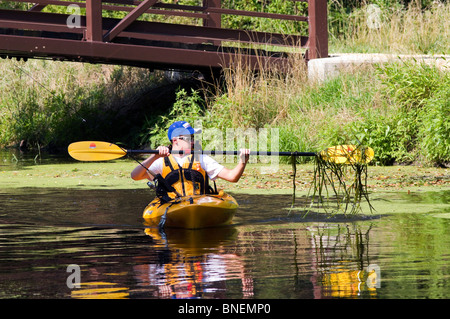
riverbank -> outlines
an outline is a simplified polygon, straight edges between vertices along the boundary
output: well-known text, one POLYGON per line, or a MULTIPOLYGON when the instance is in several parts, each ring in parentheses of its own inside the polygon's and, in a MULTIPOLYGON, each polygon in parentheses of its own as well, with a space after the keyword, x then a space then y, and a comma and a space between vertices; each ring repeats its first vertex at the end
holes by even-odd
MULTIPOLYGON (((45 188, 49 187, 102 189, 127 189, 147 187, 145 182, 133 181, 129 175, 132 169, 137 165, 135 161, 129 160, 118 160, 107 162, 71 162, 59 164, 12 165, 6 170, 0 171, 0 189, 31 187, 40 187, 45 188)), ((369 166, 368 187, 372 192, 402 191, 422 189, 428 191, 450 189, 450 169, 446 168, 413 166, 369 166)), ((262 164, 248 164, 244 174, 238 183, 229 183, 221 180, 217 181, 217 187, 237 192, 261 192, 279 194, 291 193, 293 185, 292 178, 292 166, 287 164, 279 164, 279 168, 276 172, 268 174, 261 174, 262 164)), ((297 164, 296 187, 297 192, 307 191, 311 186, 313 171, 313 164, 297 164)))

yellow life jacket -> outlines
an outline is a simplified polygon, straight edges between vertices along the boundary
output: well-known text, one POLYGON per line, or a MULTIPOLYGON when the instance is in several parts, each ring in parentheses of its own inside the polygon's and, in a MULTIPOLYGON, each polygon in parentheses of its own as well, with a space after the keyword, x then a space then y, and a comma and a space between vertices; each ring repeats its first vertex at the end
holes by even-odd
MULTIPOLYGON (((176 192, 182 196, 198 195, 210 193, 210 189, 208 181, 208 177, 205 171, 201 166, 199 161, 191 153, 184 161, 183 165, 180 167, 175 158, 171 155, 164 157, 162 175, 168 185, 172 186, 176 191, 176 192)), ((171 199, 176 198, 177 194, 174 192, 169 192, 168 194, 171 199)))

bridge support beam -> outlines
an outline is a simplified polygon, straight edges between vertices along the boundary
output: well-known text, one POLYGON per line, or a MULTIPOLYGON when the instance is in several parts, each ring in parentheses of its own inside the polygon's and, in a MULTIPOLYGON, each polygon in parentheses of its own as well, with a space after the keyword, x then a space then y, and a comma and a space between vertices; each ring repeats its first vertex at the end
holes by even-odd
MULTIPOLYGON (((210 12, 208 13, 208 17, 207 19, 203 19, 203 26, 206 27, 221 28, 221 14, 219 13, 214 13, 210 12)), ((203 0, 203 6, 207 8, 211 7, 220 8, 221 8, 221 0, 203 0)), ((217 46, 221 46, 221 41, 213 40, 212 43, 213 44, 217 46)))
MULTIPOLYGON (((208 13, 208 18, 203 20, 203 26, 209 27, 220 28, 221 28, 221 14, 219 13, 208 13)), ((203 6, 209 8, 207 7, 221 8, 221 0, 203 0, 203 6)))
POLYGON ((328 42, 327 19, 327 0, 309 0, 308 3, 309 31, 309 42, 308 59, 324 58, 328 57, 328 42))
POLYGON ((86 0, 86 24, 85 39, 90 42, 95 41, 102 41, 103 37, 102 18, 102 5, 101 0, 86 0))

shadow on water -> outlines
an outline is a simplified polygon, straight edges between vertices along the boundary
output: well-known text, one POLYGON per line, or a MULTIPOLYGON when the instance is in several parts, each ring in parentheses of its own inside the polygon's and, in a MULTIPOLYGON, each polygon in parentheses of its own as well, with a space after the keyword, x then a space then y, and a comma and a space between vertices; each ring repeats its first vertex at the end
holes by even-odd
POLYGON ((0 193, 0 201, 2 205, 0 217, 0 223, 20 223, 53 226, 51 225, 82 226, 107 226, 111 227, 138 226, 142 224, 141 217, 138 213, 148 202, 150 195, 148 191, 144 194, 142 191, 134 190, 72 190, 53 188, 23 188, 0 193))
POLYGON ((339 215, 329 219, 313 212, 303 219, 299 213, 288 214, 291 201, 291 195, 270 196, 234 194, 241 206, 232 226, 199 230, 166 229, 164 233, 144 226, 141 213, 154 194, 147 190, 95 190, 27 189, 0 191, 0 297, 7 298, 274 298, 400 298, 423 297, 448 298, 450 274, 447 265, 450 260, 448 231, 449 220, 418 214, 406 214, 345 218, 339 215), (68 287, 69 264, 80 268, 80 282, 78 286, 68 287))
POLYGON ((238 214, 235 219, 235 224, 244 224, 277 223, 295 223, 318 222, 354 222, 379 218, 379 215, 375 214, 366 215, 360 214, 353 215, 338 213, 333 214, 325 212, 316 208, 316 204, 309 210, 310 199, 305 196, 297 198, 293 209, 291 209, 292 195, 261 195, 233 194, 239 203, 241 211, 246 212, 241 215, 238 214))
MULTIPOLYGON (((0 211, 0 223, 18 223, 44 225, 89 226, 128 227, 143 227, 141 213, 150 200, 154 197, 154 193, 148 190, 71 190, 56 188, 21 188, 8 190, 4 192, 0 191, 0 200, 2 207, 0 211)), ((330 218, 330 216, 313 210, 304 218, 305 211, 297 211, 289 214, 291 195, 259 195, 233 194, 241 206, 234 220, 234 225, 243 225, 273 223, 288 223, 321 221, 325 222, 354 221, 377 218, 377 216, 369 216, 359 215, 348 217, 338 214, 330 218)), ((301 207, 301 202, 296 205, 301 207)))
POLYGON ((67 152, 63 152, 51 154, 47 152, 37 150, 33 151, 29 151, 25 152, 15 148, 9 149, 0 149, 0 171, 21 170, 25 169, 30 166, 37 165, 55 164, 72 163, 76 161, 70 157, 67 152))

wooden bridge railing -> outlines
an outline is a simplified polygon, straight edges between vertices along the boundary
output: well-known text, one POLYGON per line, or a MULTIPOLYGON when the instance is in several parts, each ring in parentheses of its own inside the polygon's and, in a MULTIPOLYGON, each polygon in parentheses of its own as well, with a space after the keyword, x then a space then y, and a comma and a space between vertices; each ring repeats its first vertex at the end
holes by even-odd
POLYGON ((197 5, 183 4, 183 0, 174 0, 170 3, 157 0, 87 0, 83 1, 47 0, 17 0, 3 2, 22 3, 22 9, 0 9, 0 56, 41 57, 65 60, 123 64, 160 68, 216 68, 226 66, 236 55, 236 43, 249 43, 258 45, 273 46, 271 50, 258 50, 258 55, 252 50, 238 51, 255 68, 261 64, 261 59, 269 63, 282 63, 284 55, 273 48, 284 46, 292 46, 306 48, 306 59, 328 57, 327 12, 326 0, 285 0, 296 2, 308 2, 308 16, 240 10, 222 7, 222 0, 199 0, 197 5), (307 24, 308 36, 248 30, 227 29, 222 27, 222 19, 223 15, 241 16, 291 21, 307 24), (176 17, 190 20, 189 24, 169 23, 156 19, 150 19, 149 14, 165 18, 176 17), (47 9, 55 6, 67 8, 66 12, 54 13, 47 9))

